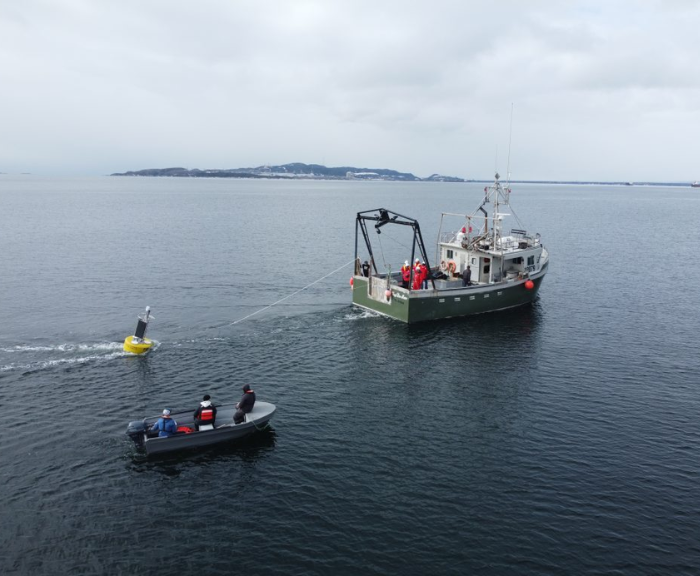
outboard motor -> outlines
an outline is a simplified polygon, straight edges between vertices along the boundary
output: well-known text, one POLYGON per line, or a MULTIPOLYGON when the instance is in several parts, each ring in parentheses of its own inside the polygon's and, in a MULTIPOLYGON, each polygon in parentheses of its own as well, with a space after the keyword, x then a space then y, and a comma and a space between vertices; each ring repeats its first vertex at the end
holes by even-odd
POLYGON ((144 421, 133 421, 128 424, 126 432, 134 442, 138 448, 142 448, 144 444, 146 438, 147 426, 144 421))

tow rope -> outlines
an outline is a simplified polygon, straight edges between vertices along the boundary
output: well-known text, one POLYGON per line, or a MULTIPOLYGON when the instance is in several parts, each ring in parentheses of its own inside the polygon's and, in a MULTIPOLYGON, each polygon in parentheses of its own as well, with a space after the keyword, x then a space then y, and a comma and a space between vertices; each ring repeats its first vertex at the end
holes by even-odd
POLYGON ((338 272, 349 265, 355 262, 355 257, 352 260, 333 271, 302 288, 283 298, 250 314, 231 323, 228 325, 234 325, 243 321, 280 303, 303 291, 308 288, 330 276, 338 272))

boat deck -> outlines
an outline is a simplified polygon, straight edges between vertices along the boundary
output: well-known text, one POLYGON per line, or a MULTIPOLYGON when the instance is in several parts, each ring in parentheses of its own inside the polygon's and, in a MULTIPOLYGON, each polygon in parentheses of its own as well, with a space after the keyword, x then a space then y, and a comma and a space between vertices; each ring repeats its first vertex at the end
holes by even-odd
MULTIPOLYGON (((217 406, 217 412, 214 429, 217 429, 236 426, 233 421, 233 416, 237 410, 234 403, 230 405, 225 405, 217 406)), ((274 412, 274 405, 265 402, 258 401, 251 412, 247 414, 245 419, 242 424, 263 418, 271 412, 274 412)), ((194 413, 195 409, 188 411, 171 412, 171 417, 177 423, 178 427, 186 427, 194 429, 194 413)), ((159 416, 145 418, 144 421, 149 428, 161 417, 159 416)), ((158 432, 149 432, 148 437, 150 438, 158 436, 158 432)), ((185 434, 185 432, 180 432, 177 434, 185 434)))

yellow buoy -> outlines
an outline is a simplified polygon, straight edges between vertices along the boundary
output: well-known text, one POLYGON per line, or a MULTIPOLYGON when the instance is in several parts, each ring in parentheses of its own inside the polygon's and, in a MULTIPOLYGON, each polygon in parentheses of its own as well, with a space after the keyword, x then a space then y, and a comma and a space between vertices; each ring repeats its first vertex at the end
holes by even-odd
POLYGON ((127 336, 124 342, 124 351, 135 354, 141 354, 146 352, 152 347, 153 343, 150 339, 145 338, 143 339, 139 339, 134 336, 127 336))
POLYGON ((144 314, 138 317, 137 327, 134 335, 130 336, 127 336, 124 342, 124 351, 138 355, 147 352, 153 345, 153 341, 145 337, 146 328, 150 319, 154 319, 154 317, 150 315, 150 307, 147 306, 144 314))

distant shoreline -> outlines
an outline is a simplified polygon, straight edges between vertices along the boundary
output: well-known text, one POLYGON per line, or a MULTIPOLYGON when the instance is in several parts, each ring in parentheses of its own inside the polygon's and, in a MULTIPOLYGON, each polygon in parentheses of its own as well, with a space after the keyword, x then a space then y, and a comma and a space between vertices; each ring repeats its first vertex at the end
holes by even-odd
MULTIPOLYGON (((281 165, 268 165, 251 168, 219 169, 189 169, 181 167, 161 168, 154 168, 110 174, 114 176, 162 177, 193 178, 238 178, 278 180, 392 181, 411 182, 491 183, 494 179, 470 179, 434 174, 426 178, 420 178, 411 173, 405 173, 383 168, 361 168, 349 166, 337 167, 328 167, 316 164, 292 163, 281 165)), ((692 186, 693 182, 606 181, 538 180, 510 180, 508 184, 569 185, 592 185, 615 186, 664 186, 685 187, 692 186)))
MULTIPOLYGON (((427 182, 469 183, 488 184, 492 183, 493 179, 426 179, 417 178, 413 180, 396 179, 388 177, 370 178, 356 178, 352 179, 343 177, 324 176, 303 174, 299 175, 264 175, 241 173, 221 175, 209 174, 187 175, 157 174, 143 174, 144 170, 135 172, 117 173, 110 174, 110 176, 130 177, 175 178, 203 178, 220 179, 225 178, 271 180, 304 180, 327 181, 366 181, 371 182, 384 181, 427 182)), ((656 186, 685 187, 692 187, 691 182, 638 182, 631 184, 626 182, 604 181, 572 181, 542 180, 511 180, 508 184, 561 185, 600 186, 649 187, 656 186)))
POLYGON ((314 164, 293 163, 284 165, 268 166, 261 166, 253 168, 219 169, 189 169, 180 167, 164 168, 154 168, 110 174, 113 176, 143 176, 200 178, 204 177, 217 178, 295 179, 342 180, 366 180, 375 181, 379 180, 396 181, 428 181, 451 182, 464 182, 463 178, 433 174, 427 178, 420 178, 410 173, 405 173, 383 168, 361 168, 349 166, 337 167, 330 167, 314 164))
MULTIPOLYGON (((198 171, 201 173, 195 175, 158 173, 159 169, 147 169, 149 170, 131 171, 123 173, 113 173, 106 176, 138 177, 205 178, 218 179, 225 178, 271 180, 304 180, 327 181, 362 181, 375 182, 379 181, 424 182, 442 182, 488 184, 492 183, 494 179, 466 179, 446 177, 437 177, 421 178, 415 177, 411 180, 402 178, 382 177, 373 178, 369 177, 355 178, 309 174, 269 174, 265 175, 239 172, 220 175, 211 172, 216 171, 198 171)), ((601 186, 650 187, 658 186, 699 188, 692 182, 664 182, 642 181, 633 183, 618 181, 583 181, 561 180, 512 180, 507 183, 513 185, 558 185, 601 186)), ((43 176, 25 172, 20 173, 6 172, 0 172, 0 176, 43 176)))

